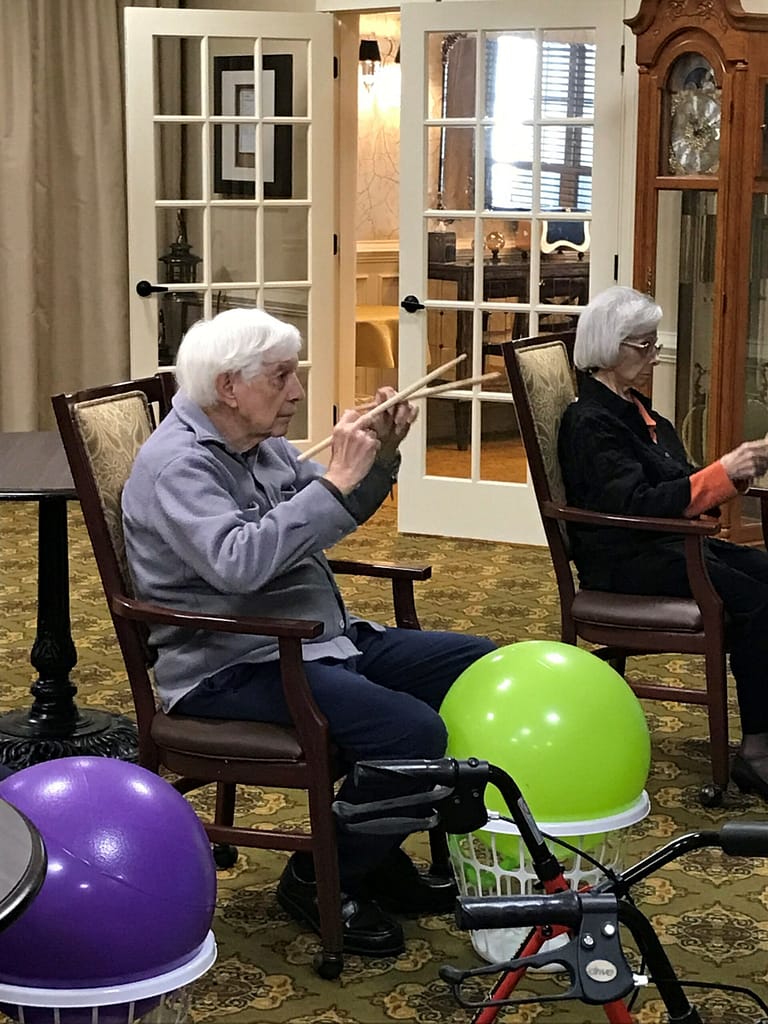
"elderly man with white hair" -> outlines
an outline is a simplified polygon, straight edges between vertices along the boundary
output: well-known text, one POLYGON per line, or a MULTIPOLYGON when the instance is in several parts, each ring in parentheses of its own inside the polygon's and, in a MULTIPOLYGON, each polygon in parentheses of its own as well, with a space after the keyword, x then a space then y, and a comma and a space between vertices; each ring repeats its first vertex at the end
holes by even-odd
MULTIPOLYGON (((335 425, 329 465, 299 460, 299 451, 284 437, 304 393, 298 374, 299 332, 258 309, 232 309, 193 326, 182 340, 175 369, 179 387, 171 411, 140 450, 122 499, 127 556, 137 595, 146 600, 216 614, 307 618, 324 622, 323 635, 303 645, 305 672, 315 700, 328 721, 332 737, 349 765, 367 758, 433 758, 444 754, 447 734, 436 709, 461 671, 495 647, 489 640, 454 633, 390 629, 349 615, 323 553, 371 516, 391 490, 399 466, 399 447, 417 413, 411 403, 401 402, 366 423, 358 412, 348 409, 335 425)), ((192 632, 157 626, 150 637, 158 653, 155 673, 158 691, 167 713, 288 724, 275 638, 192 632)), ((339 833, 339 856, 346 951, 372 955, 393 955, 403 951, 402 927, 383 912, 444 912, 453 909, 454 884, 419 873, 395 839, 339 833)), ((309 854, 293 854, 277 887, 279 903, 294 917, 319 930, 313 866, 309 854)), ((397 794, 355 786, 350 772, 338 797, 356 803, 397 794)), ((382 388, 376 396, 380 402, 394 393, 382 388)))

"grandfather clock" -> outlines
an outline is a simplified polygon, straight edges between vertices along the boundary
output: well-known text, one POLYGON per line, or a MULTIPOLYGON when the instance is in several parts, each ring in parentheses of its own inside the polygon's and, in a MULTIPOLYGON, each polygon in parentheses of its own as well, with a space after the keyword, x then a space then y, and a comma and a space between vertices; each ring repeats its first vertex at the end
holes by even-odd
MULTIPOLYGON (((636 16, 626 21, 636 36, 636 58, 639 71, 637 172, 635 219, 634 286, 655 295, 665 310, 660 336, 675 358, 675 422, 694 462, 708 462, 746 439, 761 437, 768 432, 768 79, 768 16, 744 12, 739 0, 643 0, 636 16)), ((759 540, 759 510, 751 498, 730 502, 724 511, 724 534, 746 544, 759 540)))

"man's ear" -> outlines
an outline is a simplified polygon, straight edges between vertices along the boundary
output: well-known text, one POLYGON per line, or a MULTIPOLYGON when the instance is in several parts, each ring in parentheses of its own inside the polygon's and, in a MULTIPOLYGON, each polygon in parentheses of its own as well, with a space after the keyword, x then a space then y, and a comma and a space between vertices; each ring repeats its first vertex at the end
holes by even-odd
POLYGON ((232 408, 237 408, 237 399, 234 392, 234 375, 228 371, 219 374, 216 378, 215 387, 218 401, 232 408))

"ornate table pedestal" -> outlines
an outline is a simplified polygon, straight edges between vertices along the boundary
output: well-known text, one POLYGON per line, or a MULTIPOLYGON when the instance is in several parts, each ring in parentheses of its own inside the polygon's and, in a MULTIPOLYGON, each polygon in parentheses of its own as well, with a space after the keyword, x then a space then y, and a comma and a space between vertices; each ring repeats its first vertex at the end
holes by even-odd
POLYGON ((59 437, 55 432, 0 433, 0 501, 38 502, 38 602, 36 635, 29 660, 39 675, 30 690, 34 701, 29 709, 12 711, 0 716, 0 762, 16 769, 54 758, 80 754, 106 755, 135 762, 137 754, 136 727, 130 719, 101 710, 79 709, 74 700, 76 688, 68 677, 77 660, 70 624, 67 521, 67 502, 78 499, 59 437))

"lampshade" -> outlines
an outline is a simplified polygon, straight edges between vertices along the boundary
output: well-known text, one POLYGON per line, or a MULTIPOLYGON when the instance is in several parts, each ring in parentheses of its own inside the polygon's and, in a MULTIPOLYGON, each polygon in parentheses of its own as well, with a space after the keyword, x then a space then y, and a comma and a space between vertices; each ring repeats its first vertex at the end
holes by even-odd
POLYGON ((361 40, 359 50, 359 61, 381 62, 381 55, 378 43, 375 39, 361 40))

